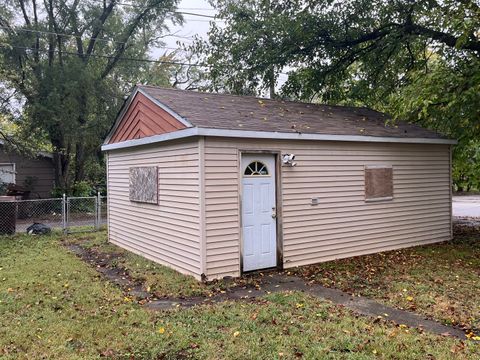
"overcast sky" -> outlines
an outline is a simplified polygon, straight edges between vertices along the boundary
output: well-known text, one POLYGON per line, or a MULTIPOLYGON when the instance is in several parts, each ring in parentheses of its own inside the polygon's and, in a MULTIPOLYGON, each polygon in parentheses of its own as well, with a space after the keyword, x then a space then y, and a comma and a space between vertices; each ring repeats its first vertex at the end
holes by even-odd
MULTIPOLYGON (((164 40, 167 48, 178 48, 177 41, 187 44, 191 44, 191 39, 196 35, 207 39, 207 33, 209 29, 209 19, 204 17, 183 14, 184 22, 183 26, 176 26, 170 25, 170 34, 175 36, 167 36, 164 40)), ((206 0, 182 0, 179 5, 178 10, 180 12, 187 12, 212 16, 215 16, 215 10, 210 6, 206 0)), ((166 51, 170 52, 172 50, 164 49, 157 49, 154 52, 154 56, 158 56, 162 54, 166 51)))
MULTIPOLYGON (((178 48, 177 41, 187 44, 192 43, 192 40, 195 35, 207 39, 207 35, 210 25, 210 19, 198 16, 183 14, 184 22, 183 26, 176 26, 170 25, 170 33, 174 36, 167 36, 164 40, 166 48, 178 48)), ((207 0, 182 0, 179 5, 178 10, 180 12, 187 12, 212 16, 216 15, 216 11, 210 5, 207 0)), ((157 57, 162 55, 166 52, 170 52, 173 50, 160 48, 153 51, 153 56, 157 57)), ((277 82, 277 89, 287 80, 288 76, 280 73, 277 82)), ((222 20, 215 20, 218 22, 222 20)))

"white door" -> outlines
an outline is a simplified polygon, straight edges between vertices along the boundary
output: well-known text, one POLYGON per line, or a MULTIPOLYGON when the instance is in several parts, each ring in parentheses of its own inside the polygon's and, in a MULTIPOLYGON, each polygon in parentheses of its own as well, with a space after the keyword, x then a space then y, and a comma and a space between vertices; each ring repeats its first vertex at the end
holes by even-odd
POLYGON ((241 171, 242 181, 242 220, 243 242, 243 271, 248 271, 268 268, 277 266, 276 246, 277 242, 276 225, 275 159, 274 155, 256 154, 243 154, 241 171))

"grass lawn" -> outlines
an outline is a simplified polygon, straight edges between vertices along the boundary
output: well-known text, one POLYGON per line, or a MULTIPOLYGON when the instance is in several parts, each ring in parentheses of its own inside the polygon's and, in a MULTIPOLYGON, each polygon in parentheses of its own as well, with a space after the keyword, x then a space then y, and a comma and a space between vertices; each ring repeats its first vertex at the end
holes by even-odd
MULTIPOLYGON (((124 295, 120 289, 103 279, 96 270, 69 252, 61 243, 62 235, 36 237, 20 236, 0 238, 0 357, 7 359, 78 359, 106 357, 118 359, 167 359, 190 358, 221 359, 229 358, 242 359, 287 359, 310 358, 353 359, 424 359, 475 359, 480 357, 480 346, 472 341, 463 341, 431 335, 358 316, 345 309, 300 293, 277 293, 253 302, 233 302, 160 312, 147 311, 124 295)), ((192 289, 192 279, 183 276, 185 286, 192 289)), ((156 269, 167 278, 170 273, 156 264, 156 269)), ((178 293, 177 284, 170 289, 163 285, 167 292, 178 293)), ((91 242, 101 241, 102 234, 96 234, 91 242)), ((196 285, 200 290, 205 285, 196 285)))
POLYGON ((385 303, 424 314, 448 324, 457 324, 480 334, 480 233, 478 229, 456 227, 454 240, 449 242, 345 259, 299 268, 292 271, 314 282, 331 287, 377 299, 385 303))
POLYGON ((79 234, 62 238, 64 244, 75 244, 80 245, 84 248, 101 257, 111 257, 110 266, 119 268, 125 271, 132 280, 140 284, 157 298, 172 297, 178 298, 196 296, 210 296, 224 290, 230 286, 240 286, 254 281, 250 278, 246 279, 239 279, 234 282, 230 282, 214 281, 207 284, 198 281, 193 277, 183 275, 176 271, 153 262, 107 242, 107 235, 105 230, 100 232, 79 234))

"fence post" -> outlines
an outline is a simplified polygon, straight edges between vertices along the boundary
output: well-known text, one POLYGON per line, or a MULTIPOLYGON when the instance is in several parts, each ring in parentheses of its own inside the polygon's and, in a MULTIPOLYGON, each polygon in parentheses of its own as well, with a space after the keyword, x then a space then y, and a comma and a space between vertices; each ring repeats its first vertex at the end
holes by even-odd
POLYGON ((62 229, 65 234, 67 230, 67 205, 66 194, 64 193, 62 197, 62 229))
POLYGON ((95 227, 97 231, 100 229, 101 217, 101 196, 100 191, 97 191, 96 204, 96 222, 95 227))

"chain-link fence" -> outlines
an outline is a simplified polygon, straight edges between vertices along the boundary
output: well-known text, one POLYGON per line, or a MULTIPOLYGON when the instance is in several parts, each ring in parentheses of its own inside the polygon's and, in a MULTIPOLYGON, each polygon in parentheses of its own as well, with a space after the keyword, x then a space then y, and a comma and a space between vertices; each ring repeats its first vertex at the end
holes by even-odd
POLYGON ((22 232, 26 232, 29 227, 34 224, 42 224, 52 229, 61 229, 65 232, 73 232, 94 231, 98 229, 107 222, 107 198, 99 195, 95 197, 68 197, 48 199, 28 200, 0 199, 0 235, 7 235, 22 232))

